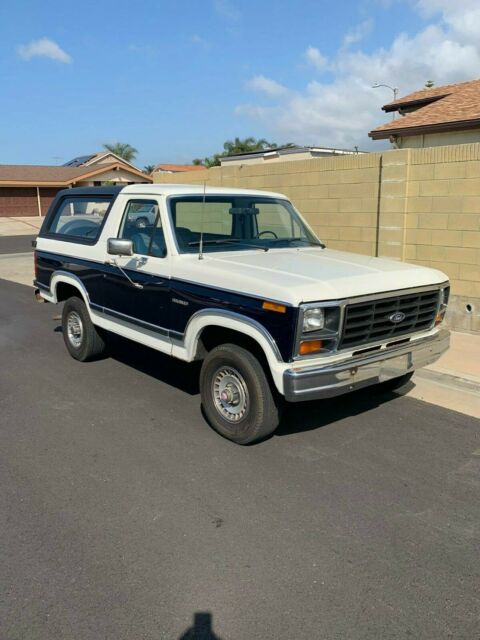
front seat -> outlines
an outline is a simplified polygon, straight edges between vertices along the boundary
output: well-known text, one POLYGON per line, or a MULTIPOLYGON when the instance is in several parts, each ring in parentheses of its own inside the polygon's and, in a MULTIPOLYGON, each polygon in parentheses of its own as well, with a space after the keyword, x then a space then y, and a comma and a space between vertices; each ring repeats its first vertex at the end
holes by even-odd
POLYGON ((140 254, 145 255, 149 255, 149 247, 150 249, 150 256, 163 258, 166 254, 166 248, 163 236, 155 235, 150 247, 151 238, 148 233, 140 232, 135 232, 131 237, 134 252, 140 254))

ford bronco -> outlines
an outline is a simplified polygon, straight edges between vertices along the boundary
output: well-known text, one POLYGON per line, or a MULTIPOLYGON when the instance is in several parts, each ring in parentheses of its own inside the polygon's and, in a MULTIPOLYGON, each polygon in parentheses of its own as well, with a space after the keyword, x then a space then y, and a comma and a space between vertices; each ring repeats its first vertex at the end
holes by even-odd
POLYGON ((53 303, 63 302, 62 327, 66 347, 73 358, 82 361, 98 358, 105 350, 109 331, 185 361, 201 360, 200 385, 201 401, 208 421, 217 432, 237 443, 246 444, 265 437, 277 428, 283 397, 290 402, 327 398, 380 383, 393 389, 405 384, 415 369, 432 363, 448 348, 449 334, 443 323, 449 292, 448 278, 439 271, 415 265, 327 249, 285 195, 261 191, 181 185, 138 185, 119 187, 84 187, 60 191, 48 211, 35 244, 35 284, 38 298, 53 303))

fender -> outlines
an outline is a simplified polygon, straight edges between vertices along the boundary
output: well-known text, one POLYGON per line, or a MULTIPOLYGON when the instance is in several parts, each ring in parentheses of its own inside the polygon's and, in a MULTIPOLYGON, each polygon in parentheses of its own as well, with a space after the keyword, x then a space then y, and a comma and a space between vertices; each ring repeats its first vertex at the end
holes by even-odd
POLYGON ((66 271, 58 270, 53 273, 50 282, 50 292, 51 302, 58 303, 57 294, 57 285, 63 282, 72 285, 79 291, 88 310, 89 314, 91 314, 89 297, 86 288, 78 277, 66 271))
POLYGON ((207 308, 195 313, 190 319, 186 327, 183 339, 183 344, 178 343, 173 345, 172 355, 187 361, 193 361, 196 357, 199 340, 203 329, 210 326, 221 327, 238 331, 254 339, 259 345, 264 353, 276 385, 280 389, 284 387, 281 379, 277 379, 276 371, 279 369, 279 365, 284 363, 277 345, 270 333, 257 321, 241 314, 231 311, 212 308, 207 308))

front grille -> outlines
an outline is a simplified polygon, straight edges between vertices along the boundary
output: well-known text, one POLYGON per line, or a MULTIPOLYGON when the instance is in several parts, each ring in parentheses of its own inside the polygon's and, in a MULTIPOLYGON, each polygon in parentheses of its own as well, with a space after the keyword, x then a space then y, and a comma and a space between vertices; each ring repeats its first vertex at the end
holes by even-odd
POLYGON ((439 302, 439 292, 437 288, 436 290, 385 298, 347 305, 345 309, 344 328, 339 348, 346 348, 390 339, 394 337, 429 329, 434 324, 439 302), (402 313, 406 315, 400 322, 394 323, 390 318, 397 313, 402 313))

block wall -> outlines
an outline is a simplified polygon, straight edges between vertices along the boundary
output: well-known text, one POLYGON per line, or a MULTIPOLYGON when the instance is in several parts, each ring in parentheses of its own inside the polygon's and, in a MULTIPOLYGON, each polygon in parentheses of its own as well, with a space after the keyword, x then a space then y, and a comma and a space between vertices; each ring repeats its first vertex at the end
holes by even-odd
POLYGON ((447 274, 452 284, 452 301, 448 316, 451 326, 459 330, 480 331, 480 143, 431 148, 392 150, 364 155, 279 162, 268 164, 218 167, 209 170, 178 174, 154 174, 154 181, 161 183, 205 183, 209 185, 260 189, 286 194, 330 248, 412 262, 439 269, 447 274))

